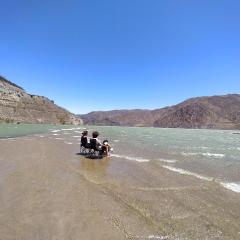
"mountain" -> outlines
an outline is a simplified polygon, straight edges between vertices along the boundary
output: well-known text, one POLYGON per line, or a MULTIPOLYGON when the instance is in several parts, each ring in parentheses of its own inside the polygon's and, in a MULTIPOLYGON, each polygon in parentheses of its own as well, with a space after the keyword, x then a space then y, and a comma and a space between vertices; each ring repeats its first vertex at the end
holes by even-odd
POLYGON ((85 124, 102 125, 132 126, 145 126, 152 127, 175 128, 200 128, 223 129, 240 129, 240 94, 229 94, 229 95, 205 97, 192 98, 174 106, 153 110, 121 110, 105 111, 93 112, 80 116, 83 120, 85 124))
POLYGON ((0 76, 0 122, 13 122, 36 123, 59 124, 82 124, 82 120, 66 110, 58 106, 52 101, 47 98, 42 96, 32 95, 27 93, 24 89, 19 86, 0 76))

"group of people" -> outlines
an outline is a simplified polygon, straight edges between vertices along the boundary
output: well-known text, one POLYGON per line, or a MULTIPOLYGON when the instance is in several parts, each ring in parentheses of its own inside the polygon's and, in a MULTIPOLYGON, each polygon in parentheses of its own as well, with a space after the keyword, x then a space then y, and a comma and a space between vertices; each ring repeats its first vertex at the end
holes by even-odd
POLYGON ((111 151, 111 147, 107 139, 102 142, 98 139, 99 133, 100 132, 94 131, 92 134, 92 138, 89 139, 88 136, 88 131, 86 130, 82 132, 81 143, 81 147, 82 147, 86 149, 94 149, 92 150, 97 151, 101 154, 99 155, 109 155, 110 151, 111 151))

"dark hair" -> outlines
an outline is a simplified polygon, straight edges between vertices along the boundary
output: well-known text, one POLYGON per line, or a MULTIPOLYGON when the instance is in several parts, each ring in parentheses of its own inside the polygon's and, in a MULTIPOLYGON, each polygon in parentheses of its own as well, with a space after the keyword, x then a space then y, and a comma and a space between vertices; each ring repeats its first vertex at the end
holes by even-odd
POLYGON ((84 136, 87 136, 88 134, 88 130, 87 132, 86 130, 82 132, 83 137, 84 136))
POLYGON ((97 138, 99 136, 99 132, 95 131, 92 133, 92 136, 93 138, 97 138))
POLYGON ((107 142, 108 144, 108 140, 107 139, 103 141, 103 144, 107 142))

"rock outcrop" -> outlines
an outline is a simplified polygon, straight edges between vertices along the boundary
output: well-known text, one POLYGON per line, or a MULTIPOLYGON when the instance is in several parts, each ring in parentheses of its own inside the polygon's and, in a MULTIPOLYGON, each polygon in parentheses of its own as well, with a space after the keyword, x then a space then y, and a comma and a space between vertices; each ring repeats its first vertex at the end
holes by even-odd
POLYGON ((32 95, 27 93, 24 89, 0 76, 0 122, 14 122, 35 123, 58 124, 82 124, 82 120, 66 110, 58 106, 52 101, 47 98, 42 96, 32 95))
POLYGON ((133 126, 163 127, 166 128, 199 128, 222 129, 240 129, 240 94, 229 94, 229 95, 205 97, 192 98, 174 106, 153 110, 121 110, 94 112, 81 116, 85 124, 104 125, 133 126))

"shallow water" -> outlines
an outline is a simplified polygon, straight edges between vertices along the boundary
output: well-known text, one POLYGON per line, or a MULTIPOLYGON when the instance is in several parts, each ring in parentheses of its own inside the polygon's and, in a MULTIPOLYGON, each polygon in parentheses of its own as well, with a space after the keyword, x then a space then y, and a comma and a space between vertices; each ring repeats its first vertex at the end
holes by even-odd
POLYGON ((21 136, 31 134, 50 133, 55 140, 62 141, 69 145, 78 144, 81 136, 81 131, 86 128, 90 131, 96 130, 100 131, 100 140, 108 139, 114 149, 113 157, 123 159, 127 161, 135 161, 143 164, 160 163, 165 168, 178 174, 182 174, 194 176, 203 180, 212 180, 217 182, 222 186, 236 192, 240 192, 240 136, 237 131, 211 130, 175 129, 147 128, 124 127, 76 126, 47 125, 25 124, 15 125, 17 124, 0 124, 0 138, 21 136))
POLYGON ((0 123, 0 139, 3 138, 9 138, 23 136, 33 134, 43 133, 47 133, 52 130, 66 128, 66 127, 70 128, 73 126, 60 125, 56 125, 38 124, 6 124, 2 123, 1 125, 0 123))
POLYGON ((89 129, 99 130, 102 139, 107 138, 111 141, 114 149, 113 156, 131 161, 135 161, 144 163, 158 161, 169 170, 181 174, 196 176, 197 178, 211 180, 218 182, 225 187, 236 192, 240 192, 240 135, 235 133, 239 131, 210 130, 190 129, 172 129, 150 128, 137 128, 115 127, 90 127, 89 129))

